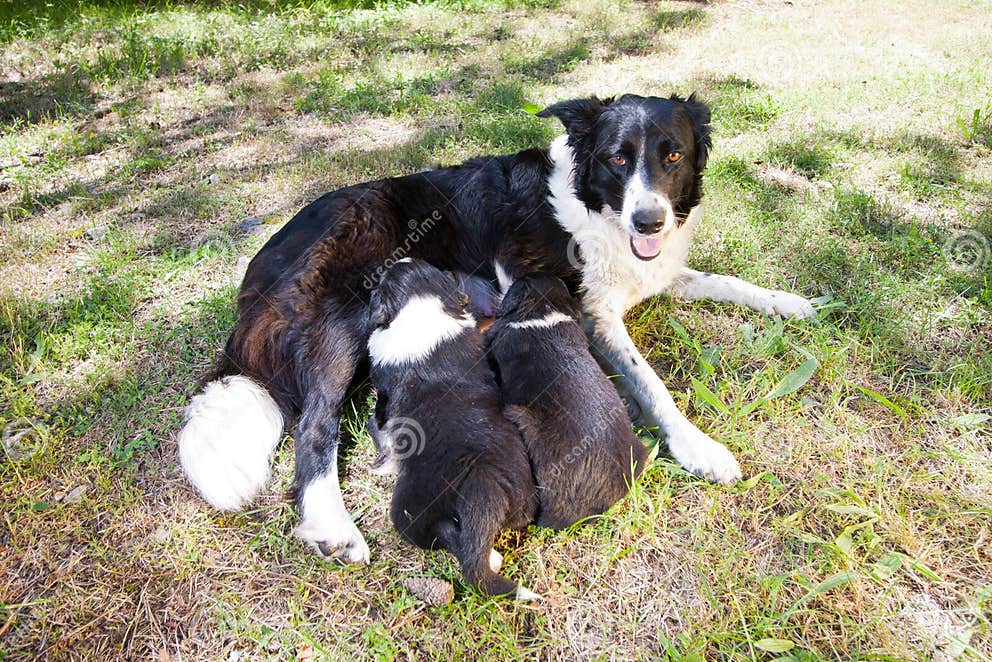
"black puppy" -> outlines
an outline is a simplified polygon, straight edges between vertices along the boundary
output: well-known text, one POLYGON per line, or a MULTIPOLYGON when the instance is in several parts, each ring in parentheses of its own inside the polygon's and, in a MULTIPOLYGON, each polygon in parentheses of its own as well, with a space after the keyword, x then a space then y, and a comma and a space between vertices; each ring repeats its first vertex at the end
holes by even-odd
POLYGON ((377 404, 369 429, 381 454, 374 464, 381 473, 393 468, 399 473, 391 501, 391 519, 398 532, 409 542, 426 549, 438 544, 458 557, 466 580, 490 596, 511 593, 524 600, 540 597, 498 574, 502 559, 492 546, 500 530, 525 528, 534 518, 537 505, 531 468, 518 430, 501 414, 498 387, 485 357, 482 337, 466 307, 468 297, 459 291, 454 277, 420 261, 402 260, 390 268, 372 296, 370 308, 371 333, 368 344, 372 381, 377 391, 377 404))
POLYGON ((514 281, 503 300, 496 322, 489 331, 490 353, 500 380, 505 415, 520 428, 530 457, 540 503, 537 524, 560 530, 586 517, 603 512, 626 494, 633 479, 642 469, 648 456, 645 448, 632 431, 627 411, 616 391, 591 354, 582 327, 580 309, 562 281, 554 276, 535 274, 514 281))

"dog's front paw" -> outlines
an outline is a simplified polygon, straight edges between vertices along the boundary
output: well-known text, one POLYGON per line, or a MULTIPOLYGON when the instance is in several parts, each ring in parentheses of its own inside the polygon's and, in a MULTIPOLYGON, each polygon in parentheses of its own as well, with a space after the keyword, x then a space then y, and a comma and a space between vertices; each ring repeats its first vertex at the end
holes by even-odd
POLYGON ((751 307, 770 316, 780 316, 784 318, 806 319, 815 316, 815 311, 811 302, 803 297, 786 291, 761 289, 763 290, 753 298, 751 307))
POLYGON ((359 565, 368 563, 370 558, 370 550, 363 536, 348 515, 344 513, 335 517, 317 517, 307 518, 295 529, 295 535, 308 544, 325 560, 334 560, 342 563, 359 565))
POLYGON ((740 466, 731 452, 723 445, 715 441, 689 422, 666 429, 669 450, 676 461, 689 472, 713 482, 724 484, 732 484, 743 478, 740 466))

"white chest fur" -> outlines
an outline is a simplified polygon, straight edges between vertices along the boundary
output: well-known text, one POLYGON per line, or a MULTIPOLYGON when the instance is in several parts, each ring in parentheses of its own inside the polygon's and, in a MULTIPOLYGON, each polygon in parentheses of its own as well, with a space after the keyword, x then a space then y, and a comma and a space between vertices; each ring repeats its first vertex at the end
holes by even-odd
POLYGON ((669 288, 685 265, 694 230, 702 215, 701 205, 694 208, 683 225, 672 230, 665 239, 661 254, 649 261, 639 260, 631 250, 629 233, 619 225, 619 213, 590 212, 575 195, 573 153, 566 143, 566 136, 561 136, 552 143, 550 152, 553 168, 549 180, 550 202, 555 210, 558 223, 572 235, 574 244, 569 247, 570 259, 577 261, 581 255, 585 310, 593 312, 621 314, 634 305, 669 288))

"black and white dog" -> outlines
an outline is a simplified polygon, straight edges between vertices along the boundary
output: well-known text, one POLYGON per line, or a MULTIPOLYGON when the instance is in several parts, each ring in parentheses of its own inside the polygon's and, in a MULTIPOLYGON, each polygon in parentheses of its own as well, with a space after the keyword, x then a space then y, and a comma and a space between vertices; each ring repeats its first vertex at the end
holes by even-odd
POLYGON ((554 276, 535 274, 516 279, 503 299, 498 318, 487 332, 490 356, 498 375, 505 415, 518 427, 523 437, 537 489, 539 508, 536 524, 561 530, 587 517, 603 513, 624 496, 647 460, 647 450, 632 431, 628 412, 619 395, 589 351, 587 340, 580 324, 582 312, 562 281, 554 276))
POLYGON ((492 548, 495 538, 503 529, 523 529, 533 521, 538 506, 531 466, 519 431, 502 415, 499 389, 485 356, 484 340, 466 309, 468 298, 457 289, 457 280, 424 262, 403 260, 388 269, 370 302, 371 333, 369 340, 370 376, 377 393, 376 407, 369 428, 378 448, 380 469, 393 464, 398 474, 390 508, 391 520, 403 539, 425 549, 440 546, 458 557, 466 581, 489 595, 515 594, 519 599, 533 599, 539 596, 498 574, 502 557, 492 548))
POLYGON ((624 327, 623 312, 648 297, 664 293, 687 299, 705 298, 742 304, 770 314, 804 317, 814 314, 810 302, 796 295, 768 290, 732 277, 701 273, 685 267, 693 230, 701 218, 702 174, 710 145, 708 108, 694 99, 624 96, 616 100, 582 99, 553 104, 538 115, 561 119, 567 132, 547 149, 529 149, 513 155, 477 158, 456 166, 351 186, 327 194, 307 206, 270 239, 249 265, 239 296, 239 316, 213 383, 191 401, 179 440, 181 461, 192 484, 217 508, 237 508, 251 501, 266 483, 271 456, 287 421, 296 420, 294 492, 303 518, 295 533, 321 553, 349 562, 367 562, 370 550, 344 507, 337 477, 338 416, 351 386, 365 377, 369 288, 387 263, 406 256, 423 259, 440 268, 507 287, 513 279, 538 270, 558 275, 581 300, 592 348, 640 406, 641 424, 658 426, 674 459, 689 471, 714 481, 731 484, 742 476, 733 454, 695 427, 679 410, 662 381, 638 351, 624 327))

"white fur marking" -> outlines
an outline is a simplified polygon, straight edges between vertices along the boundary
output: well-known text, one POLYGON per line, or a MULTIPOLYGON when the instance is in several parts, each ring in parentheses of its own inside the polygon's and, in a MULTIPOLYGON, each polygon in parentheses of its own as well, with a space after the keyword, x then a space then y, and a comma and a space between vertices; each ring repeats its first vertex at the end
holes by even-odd
POLYGON ((572 235, 579 247, 583 259, 582 272, 584 289, 583 304, 586 311, 601 318, 620 315, 634 305, 647 298, 665 291, 676 278, 686 263, 694 229, 702 217, 702 205, 695 207, 682 225, 661 233, 664 244, 658 256, 648 261, 640 260, 633 254, 630 244, 631 232, 621 219, 623 214, 605 214, 591 211, 575 196, 573 155, 564 135, 551 144, 549 152, 553 167, 548 179, 549 198, 559 225, 572 235))
POLYGON ((475 319, 469 313, 463 318, 453 317, 445 312, 442 301, 436 296, 410 298, 387 328, 374 330, 369 339, 368 346, 370 357, 375 365, 398 365, 417 362, 423 360, 440 344, 457 336, 466 330, 475 326, 475 319))
POLYGON ((771 316, 793 317, 802 319, 814 316, 815 312, 810 302, 801 296, 787 292, 770 290, 735 277, 716 274, 707 274, 683 267, 678 279, 672 286, 671 293, 685 300, 705 299, 742 305, 771 316))
POLYGON ((493 572, 497 573, 501 570, 503 561, 503 556, 498 552, 494 549, 491 549, 489 557, 489 566, 493 572))
POLYGON ((314 479, 305 487, 301 501, 302 520, 295 531, 295 535, 309 544, 323 557, 328 557, 320 547, 319 543, 323 543, 330 553, 329 556, 349 563, 362 564, 369 562, 370 551, 366 542, 349 515, 342 499, 337 471, 337 458, 333 457, 328 473, 314 479))
POLYGON ((522 586, 518 586, 516 593, 516 599, 522 602, 540 601, 544 600, 542 596, 522 586))
POLYGON ((674 210, 669 200, 664 196, 653 191, 649 185, 642 155, 638 160, 638 166, 633 177, 629 180, 624 193, 624 197, 620 220, 622 225, 632 235, 639 234, 633 223, 633 214, 637 209, 645 207, 659 207, 663 210, 664 218, 663 225, 660 232, 665 233, 671 231, 675 224, 674 210))
POLYGON ((561 323, 574 322, 572 318, 561 312, 556 311, 546 315, 541 318, 531 319, 518 322, 511 322, 506 325, 510 328, 517 329, 534 329, 549 328, 561 323))
POLYGON ((201 394, 191 400, 186 410, 186 421, 178 436, 180 462, 188 479, 205 500, 219 510, 237 510, 253 500, 268 481, 272 456, 283 431, 283 418, 278 406, 265 389, 246 377, 237 375, 209 383, 201 394))
POLYGON ((504 296, 514 281, 507 273, 503 267, 498 261, 494 260, 494 269, 501 292, 504 296))

